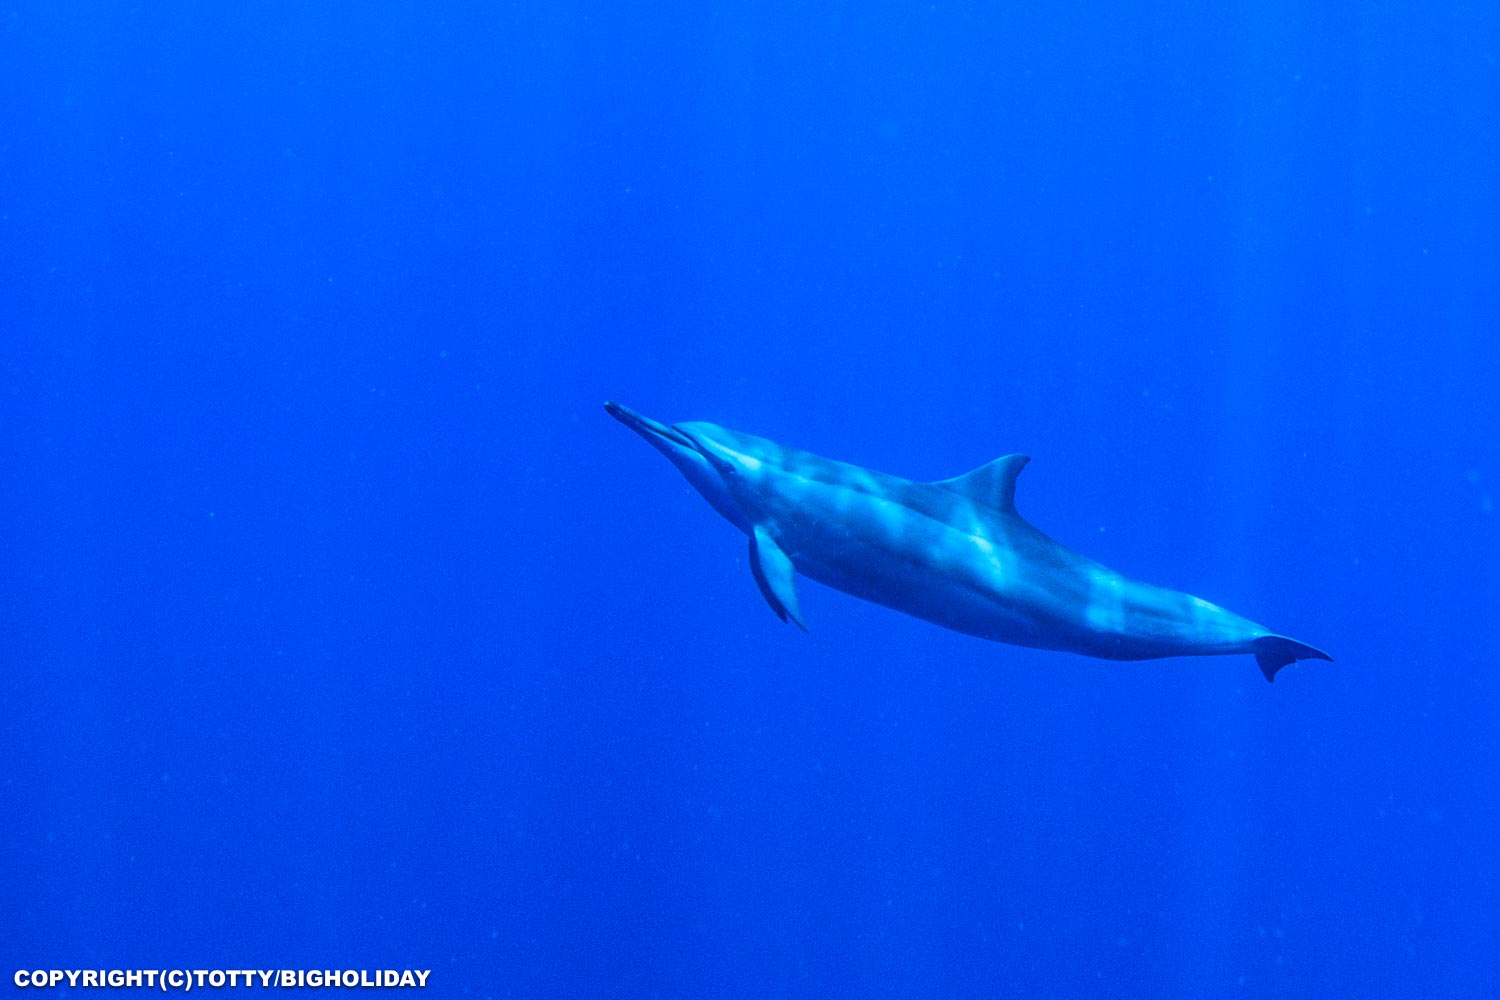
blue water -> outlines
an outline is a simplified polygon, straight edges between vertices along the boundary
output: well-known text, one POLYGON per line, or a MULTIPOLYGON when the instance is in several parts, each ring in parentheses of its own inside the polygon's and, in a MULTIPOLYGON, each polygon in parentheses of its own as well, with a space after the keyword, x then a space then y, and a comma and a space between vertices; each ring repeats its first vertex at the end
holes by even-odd
POLYGON ((131 4, 0 4, 0 972, 24 968, 422 968, 432 995, 491 997, 1500 997, 1500 677, 1492 650, 1500 595, 1500 44, 1493 2, 1029 5, 971 3, 131 4), (1334 654, 1263 681, 1249 656, 1123 664, 982 643, 803 582, 807 636, 772 616, 752 584, 743 540, 663 461, 599 407, 611 397, 664 420, 705 419, 915 479, 951 476, 1009 451, 1033 454, 1017 503, 1042 530, 1123 572, 1201 595, 1334 654))

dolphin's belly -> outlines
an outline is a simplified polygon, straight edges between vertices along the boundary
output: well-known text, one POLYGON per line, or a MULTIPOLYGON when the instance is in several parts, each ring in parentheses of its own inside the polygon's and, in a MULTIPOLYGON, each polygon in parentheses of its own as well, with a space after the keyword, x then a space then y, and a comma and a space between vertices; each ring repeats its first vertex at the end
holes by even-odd
POLYGON ((897 571, 890 567, 872 572, 870 566, 829 563, 810 558, 797 561, 798 570, 811 579, 858 598, 890 608, 956 631, 995 641, 1046 648, 1070 648, 1057 644, 1057 630, 1046 628, 1022 607, 998 600, 939 574, 897 571))

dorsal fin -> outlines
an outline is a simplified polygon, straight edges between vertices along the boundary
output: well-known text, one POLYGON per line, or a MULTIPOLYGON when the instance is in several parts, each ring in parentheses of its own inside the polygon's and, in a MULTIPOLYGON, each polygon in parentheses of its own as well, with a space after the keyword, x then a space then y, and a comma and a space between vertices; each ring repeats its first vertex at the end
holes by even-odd
POLYGON ((962 475, 935 483, 962 495, 973 501, 993 508, 1005 513, 1016 514, 1014 499, 1016 478, 1029 461, 1031 456, 1011 453, 962 475))

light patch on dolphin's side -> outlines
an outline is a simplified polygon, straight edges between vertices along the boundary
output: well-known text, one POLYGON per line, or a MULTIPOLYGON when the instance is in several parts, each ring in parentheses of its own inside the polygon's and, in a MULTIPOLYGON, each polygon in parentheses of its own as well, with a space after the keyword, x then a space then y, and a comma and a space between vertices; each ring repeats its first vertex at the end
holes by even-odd
POLYGON ((967 505, 962 509, 964 516, 963 522, 959 525, 966 534, 978 538, 983 538, 988 542, 988 537, 984 521, 972 505, 967 505))
POLYGON ((893 542, 900 542, 905 538, 912 523, 905 510, 900 504, 881 498, 871 498, 875 508, 876 518, 887 538, 893 542))
POLYGON ((874 495, 878 495, 881 491, 877 482, 866 470, 855 468, 845 473, 845 486, 850 486, 862 493, 874 495))
POLYGON ((1117 633, 1123 630, 1124 623, 1123 578, 1113 573, 1100 569, 1089 571, 1089 596, 1084 612, 1086 623, 1093 630, 1103 633, 1117 633))
POLYGON ((1188 604, 1191 610, 1191 633, 1201 642, 1214 641, 1219 631, 1223 620, 1228 613, 1220 606, 1196 596, 1188 595, 1188 604))
POLYGON ((830 487, 826 484, 803 480, 805 490, 810 490, 817 486, 829 490, 834 507, 841 513, 847 513, 857 501, 865 499, 859 494, 852 490, 842 487, 830 487))
POLYGON ((973 505, 967 503, 954 509, 951 514, 951 525, 978 550, 988 563, 995 563, 997 548, 990 535, 988 526, 973 505))
POLYGON ((998 547, 980 530, 967 535, 979 552, 993 575, 993 582, 997 584, 1004 584, 1007 574, 1006 567, 998 547))

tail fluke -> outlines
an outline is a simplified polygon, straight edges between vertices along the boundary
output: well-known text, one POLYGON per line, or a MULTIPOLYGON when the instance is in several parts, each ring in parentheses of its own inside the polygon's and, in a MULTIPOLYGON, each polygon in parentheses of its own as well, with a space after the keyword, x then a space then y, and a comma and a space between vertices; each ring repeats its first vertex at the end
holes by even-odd
POLYGON ((1264 635, 1252 641, 1252 648, 1262 672, 1268 682, 1274 682, 1275 674, 1283 667, 1295 661, 1305 659, 1319 659, 1331 661, 1332 657, 1320 650, 1287 637, 1276 635, 1264 635))

